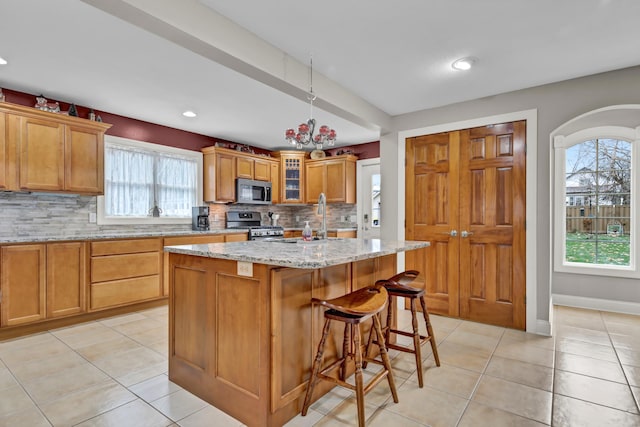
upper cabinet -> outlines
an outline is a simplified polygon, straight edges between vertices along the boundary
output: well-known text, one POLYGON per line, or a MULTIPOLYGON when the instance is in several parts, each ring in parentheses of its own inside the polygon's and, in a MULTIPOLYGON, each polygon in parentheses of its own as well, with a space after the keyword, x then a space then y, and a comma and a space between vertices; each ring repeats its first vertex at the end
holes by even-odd
POLYGON ((342 155, 338 156, 315 160, 305 160, 305 203, 317 203, 320 193, 325 193, 327 203, 356 203, 356 165, 357 157, 352 155, 342 155))
POLYGON ((304 185, 305 181, 304 171, 305 173, 304 164, 307 153, 300 151, 281 151, 275 154, 280 157, 280 165, 281 175, 280 180, 281 186, 280 203, 293 203, 297 204, 304 203, 304 185))
POLYGON ((79 118, 41 111, 27 107, 4 103, 0 103, 0 151, 0 188, 17 191, 43 191, 95 195, 104 194, 104 148, 103 143, 104 133, 111 125, 79 118))
MULTIPOLYGON (((235 178, 241 178, 272 182, 272 188, 276 186, 273 182, 279 180, 279 161, 276 159, 219 147, 207 147, 202 149, 204 157, 204 201, 213 202, 230 203, 235 201, 235 178)), ((272 196, 272 203, 278 203, 277 196, 272 196)), ((274 189, 272 194, 276 194, 274 189)))

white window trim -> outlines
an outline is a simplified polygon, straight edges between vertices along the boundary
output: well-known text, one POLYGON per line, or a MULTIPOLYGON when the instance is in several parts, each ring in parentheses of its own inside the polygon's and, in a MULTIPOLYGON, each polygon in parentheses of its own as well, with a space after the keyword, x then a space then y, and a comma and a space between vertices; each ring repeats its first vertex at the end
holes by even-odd
POLYGON ((634 128, 619 126, 601 126, 582 129, 567 135, 557 135, 553 137, 553 145, 555 153, 554 173, 557 180, 554 193, 554 271, 568 273, 635 278, 640 277, 640 272, 637 252, 639 236, 640 216, 637 211, 639 198, 637 183, 640 176, 640 127, 634 128), (596 264, 565 262, 566 250, 566 228, 565 224, 566 216, 566 188, 564 184, 566 175, 566 149, 582 142, 598 138, 608 138, 629 141, 632 145, 631 194, 631 220, 633 233, 630 242, 630 266, 617 266, 602 264, 596 264))
MULTIPOLYGON (((182 156, 192 158, 197 161, 197 199, 202 205, 203 193, 203 154, 199 152, 161 145, 128 139, 109 135, 105 135, 105 149, 107 144, 112 143, 117 145, 182 156)), ((97 225, 135 225, 174 224, 191 224, 192 218, 175 218, 144 216, 145 217, 110 217, 105 215, 105 209, 104 196, 97 196, 97 225)))

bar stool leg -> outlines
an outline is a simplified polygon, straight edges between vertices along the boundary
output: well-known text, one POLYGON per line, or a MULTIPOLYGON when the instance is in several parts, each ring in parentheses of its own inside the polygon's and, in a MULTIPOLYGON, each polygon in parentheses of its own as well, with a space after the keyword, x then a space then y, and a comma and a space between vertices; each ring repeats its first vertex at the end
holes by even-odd
POLYGON ((344 381, 346 379, 347 367, 347 361, 348 357, 350 340, 350 336, 353 332, 352 331, 352 327, 349 323, 345 323, 343 339, 343 344, 342 355, 343 361, 341 365, 340 372, 340 379, 344 381))
POLYGON ((394 304, 396 301, 390 294, 388 297, 387 311, 387 315, 386 328, 382 330, 385 331, 385 345, 388 350, 388 343, 390 342, 391 330, 392 321, 394 309, 394 304))
POLYGON ((317 376, 321 368, 325 343, 329 333, 331 320, 326 318, 323 330, 323 334, 319 344, 317 353, 313 363, 311 376, 310 376, 307 388, 303 406, 302 411, 302 415, 306 416, 309 406, 310 406, 313 390, 318 379, 317 376))
POLYGON ((419 388, 423 388, 423 378, 422 361, 421 354, 420 335, 418 327, 416 308, 416 298, 410 298, 410 305, 412 318, 413 338, 414 352, 416 363, 419 388))
POLYGON ((432 350, 436 364, 436 366, 440 367, 440 362, 438 353, 437 348, 436 341, 432 327, 427 310, 425 300, 423 295, 420 298, 421 307, 422 307, 423 316, 425 320, 427 331, 429 338, 432 350))
POLYGON ((399 403, 397 392, 389 358, 384 337, 382 333, 382 329, 379 317, 373 315, 373 326, 379 339, 379 345, 381 356, 383 363, 384 367, 387 371, 387 377, 390 389, 395 403, 399 403))
POLYGON ((355 325, 355 328, 351 328, 354 342, 355 362, 355 380, 357 404, 358 422, 359 427, 365 427, 364 397, 364 389, 362 367, 362 360, 361 337, 359 325, 355 325))

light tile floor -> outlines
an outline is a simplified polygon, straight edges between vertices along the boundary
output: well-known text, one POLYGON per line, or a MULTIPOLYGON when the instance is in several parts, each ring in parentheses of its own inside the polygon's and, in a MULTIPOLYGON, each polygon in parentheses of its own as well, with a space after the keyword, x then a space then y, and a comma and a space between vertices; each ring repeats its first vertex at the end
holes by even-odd
MULTIPOLYGON (((394 404, 384 381, 366 397, 366 414, 369 426, 492 426, 640 426, 640 317, 555 306, 554 337, 544 337, 492 326, 432 315, 442 366, 436 368, 429 347, 423 347, 425 362, 425 388, 419 389, 412 355, 391 352, 400 403, 394 404)), ((162 307, 51 331, 0 343, 0 426, 19 427, 58 426, 129 426, 236 427, 242 424, 169 381, 167 375, 167 307, 162 307)), ((307 417, 296 416, 287 426, 348 426, 356 424, 355 400, 350 392, 337 388, 312 405, 307 417)), ((401 311, 398 322, 407 330, 411 321, 407 311, 401 311)))

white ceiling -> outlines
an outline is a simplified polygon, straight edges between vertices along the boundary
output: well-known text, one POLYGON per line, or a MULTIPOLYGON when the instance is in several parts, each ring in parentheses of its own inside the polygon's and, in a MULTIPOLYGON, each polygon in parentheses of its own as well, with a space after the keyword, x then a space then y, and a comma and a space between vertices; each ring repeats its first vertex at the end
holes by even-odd
POLYGON ((319 99, 313 113, 320 124, 329 124, 338 131, 339 146, 378 140, 380 133, 392 126, 392 116, 640 64, 640 2, 636 0, 405 0, 401 1, 283 0, 272 2, 249 0, 15 0, 0 2, 0 55, 10 63, 0 67, 0 87, 10 88, 194 132, 266 148, 285 148, 284 130, 308 119, 310 110, 304 93, 309 88, 307 64, 312 53, 314 60, 314 90, 319 99), (451 62, 466 55, 479 58, 475 68, 467 73, 451 70, 451 62), (198 117, 190 120, 180 115, 186 108, 198 112, 198 117))

